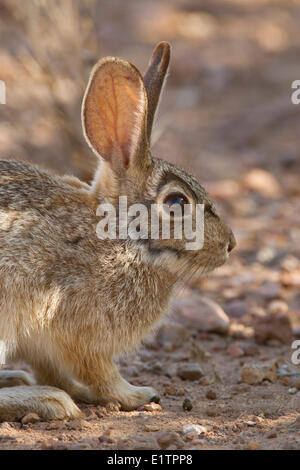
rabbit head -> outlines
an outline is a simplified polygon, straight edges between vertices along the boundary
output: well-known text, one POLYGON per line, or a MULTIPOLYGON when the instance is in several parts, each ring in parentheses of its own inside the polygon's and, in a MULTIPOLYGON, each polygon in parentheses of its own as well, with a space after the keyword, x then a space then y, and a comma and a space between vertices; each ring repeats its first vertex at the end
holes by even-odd
MULTIPOLYGON (((158 231, 158 236, 153 237, 150 228, 150 222, 147 218, 147 236, 142 236, 134 242, 141 251, 146 261, 155 265, 163 265, 176 274, 197 270, 207 271, 223 264, 235 245, 235 240, 232 232, 219 217, 212 199, 197 180, 178 167, 152 156, 150 148, 151 134, 155 115, 162 89, 166 79, 170 56, 170 45, 163 41, 155 48, 147 71, 144 78, 134 65, 121 58, 107 57, 98 62, 92 72, 83 101, 82 112, 82 119, 84 134, 89 145, 100 160, 100 165, 93 182, 91 192, 99 202, 108 201, 117 208, 121 196, 126 196, 129 205, 142 204, 147 207, 180 208, 181 212, 173 212, 170 216, 170 237, 163 237, 161 227, 158 231), (192 248, 183 229, 181 237, 175 237, 175 220, 181 227, 186 219, 184 211, 186 207, 194 231, 203 226, 201 242, 196 248, 192 248), (201 207, 201 212, 197 213, 197 207, 201 207), (199 222, 197 214, 201 216, 199 222)), ((161 222, 161 212, 158 218, 161 222)))

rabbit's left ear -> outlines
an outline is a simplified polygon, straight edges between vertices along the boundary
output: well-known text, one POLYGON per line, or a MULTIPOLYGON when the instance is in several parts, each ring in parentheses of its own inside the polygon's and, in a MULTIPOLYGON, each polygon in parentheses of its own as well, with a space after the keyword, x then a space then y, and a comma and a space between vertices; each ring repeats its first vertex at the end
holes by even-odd
POLYGON ((158 107, 160 98, 167 76, 170 59, 170 47, 169 43, 163 41, 157 45, 153 52, 149 65, 144 77, 144 81, 148 99, 147 133, 149 143, 151 140, 151 134, 156 112, 158 107))
POLYGON ((123 175, 125 170, 138 167, 142 168, 150 164, 147 160, 148 156, 147 121, 147 97, 142 76, 136 68, 127 61, 120 58, 106 57, 97 64, 92 72, 88 86, 84 97, 82 109, 82 123, 85 137, 89 145, 99 158, 104 159, 117 176, 123 175))

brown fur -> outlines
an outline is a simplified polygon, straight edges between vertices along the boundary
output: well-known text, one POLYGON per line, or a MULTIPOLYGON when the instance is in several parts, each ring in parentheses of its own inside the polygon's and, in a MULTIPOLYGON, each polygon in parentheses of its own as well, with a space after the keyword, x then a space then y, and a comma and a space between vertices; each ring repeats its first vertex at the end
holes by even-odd
POLYGON ((195 268, 207 271, 224 263, 235 242, 232 233, 220 219, 209 196, 195 179, 176 167, 151 156, 148 143, 147 116, 151 116, 151 128, 158 100, 167 70, 169 46, 163 43, 154 52, 145 88, 141 76, 135 67, 122 59, 103 59, 94 69, 83 103, 83 126, 88 142, 99 158, 104 157, 92 185, 87 185, 72 177, 57 177, 35 167, 17 162, 0 160, 0 337, 7 346, 7 360, 23 359, 35 370, 38 385, 28 386, 28 379, 18 376, 24 386, 8 388, 9 383, 4 377, 0 394, 0 419, 20 418, 27 411, 35 411, 45 419, 55 418, 60 419, 79 416, 80 412, 66 392, 74 399, 97 403, 116 401, 126 410, 134 409, 154 397, 155 391, 149 387, 133 387, 121 377, 112 358, 134 348, 166 311, 174 283, 188 271, 195 268), (96 214, 99 203, 109 201, 117 204, 118 196, 127 194, 129 203, 141 202, 148 205, 157 201, 162 191, 167 192, 169 187, 175 187, 196 203, 205 203, 205 241, 203 249, 197 252, 184 250, 185 240, 146 240, 142 243, 129 240, 100 240, 95 232, 99 220, 96 214), (116 77, 114 94, 102 85, 107 73, 112 77, 116 77), (111 108, 118 111, 109 116, 111 108), (146 96, 150 97, 148 110, 146 96), (97 103, 102 105, 98 114, 97 103))

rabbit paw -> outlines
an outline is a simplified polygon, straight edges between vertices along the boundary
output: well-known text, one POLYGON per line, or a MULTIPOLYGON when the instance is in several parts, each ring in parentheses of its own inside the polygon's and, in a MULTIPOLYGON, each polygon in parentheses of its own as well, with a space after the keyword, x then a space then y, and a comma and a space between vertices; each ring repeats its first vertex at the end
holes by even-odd
POLYGON ((121 393, 118 399, 122 410, 129 411, 136 409, 143 405, 152 401, 158 402, 159 398, 156 390, 151 387, 138 387, 128 384, 129 387, 121 393))
POLYGON ((43 386, 19 386, 11 388, 4 388, 0 390, 0 421, 19 421, 26 413, 36 413, 43 421, 52 420, 59 420, 81 418, 84 416, 80 409, 76 405, 71 398, 63 391, 53 387, 43 386))

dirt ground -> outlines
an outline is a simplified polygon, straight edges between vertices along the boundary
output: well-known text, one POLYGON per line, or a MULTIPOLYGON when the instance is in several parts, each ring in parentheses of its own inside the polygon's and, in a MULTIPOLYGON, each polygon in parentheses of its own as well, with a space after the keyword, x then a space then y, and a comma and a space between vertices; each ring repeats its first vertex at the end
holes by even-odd
POLYGON ((23 2, 1 0, 0 5, 0 78, 7 84, 7 105, 0 105, 0 158, 15 158, 34 162, 59 173, 72 173, 89 182, 96 163, 84 142, 80 127, 80 107, 83 90, 92 64, 103 55, 125 56, 144 71, 153 46, 160 40, 170 41, 173 49, 170 75, 161 106, 153 154, 179 165, 197 176, 216 202, 220 211, 237 236, 237 246, 227 264, 205 277, 195 276, 187 282, 186 291, 177 291, 172 314, 152 338, 147 338, 139 351, 119 360, 122 373, 133 384, 153 385, 161 396, 161 403, 132 412, 122 412, 116 409, 80 405, 87 418, 70 422, 0 423, 0 449, 300 449, 300 367, 292 363, 292 342, 300 337, 300 185, 299 125, 300 107, 291 103, 292 81, 300 79, 299 56, 300 0, 199 0, 102 2, 52 1, 51 6, 31 0, 23 2), (265 366, 269 372, 254 385, 244 370, 248 363, 256 371, 265 366), (201 302, 202 297, 213 301, 208 310, 201 302), (188 433, 184 425, 201 425, 188 433), (220 324, 218 305, 226 315, 220 324), (190 375, 179 372, 184 369, 190 371, 190 375), (184 298, 192 299, 184 305, 184 298))

